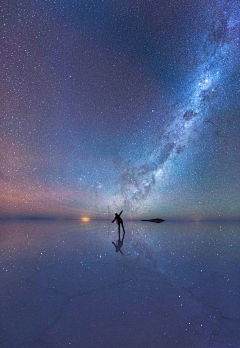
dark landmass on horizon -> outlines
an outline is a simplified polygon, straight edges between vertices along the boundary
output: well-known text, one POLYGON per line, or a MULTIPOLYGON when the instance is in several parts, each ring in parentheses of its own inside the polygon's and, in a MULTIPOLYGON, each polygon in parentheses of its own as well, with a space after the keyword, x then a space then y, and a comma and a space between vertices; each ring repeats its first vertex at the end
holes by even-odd
POLYGON ((164 222, 165 220, 157 218, 158 219, 154 219, 142 220, 140 221, 146 221, 158 223, 164 222))

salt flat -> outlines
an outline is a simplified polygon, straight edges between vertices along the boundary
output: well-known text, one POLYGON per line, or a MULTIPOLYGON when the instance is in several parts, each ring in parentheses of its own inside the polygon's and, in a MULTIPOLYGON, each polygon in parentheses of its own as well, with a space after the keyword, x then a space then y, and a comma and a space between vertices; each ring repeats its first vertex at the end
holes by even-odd
POLYGON ((240 302, 239 298, 240 280, 239 276, 240 258, 239 223, 208 222, 196 223, 182 223, 165 222, 161 224, 152 224, 148 222, 125 222, 126 233, 122 248, 123 255, 116 252, 112 241, 116 242, 118 238, 117 226, 107 221, 92 221, 84 223, 77 221, 54 222, 38 221, 9 221, 0 223, 1 236, 0 245, 1 298, 0 347, 10 348, 115 347, 170 347, 203 348, 240 347, 240 302))

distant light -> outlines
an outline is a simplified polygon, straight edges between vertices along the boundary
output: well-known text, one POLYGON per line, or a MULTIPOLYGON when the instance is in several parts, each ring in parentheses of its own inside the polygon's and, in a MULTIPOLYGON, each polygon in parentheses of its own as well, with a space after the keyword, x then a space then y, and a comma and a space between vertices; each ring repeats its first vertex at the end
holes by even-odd
POLYGON ((86 217, 84 217, 80 219, 82 220, 80 221, 86 222, 90 221, 90 218, 86 217))

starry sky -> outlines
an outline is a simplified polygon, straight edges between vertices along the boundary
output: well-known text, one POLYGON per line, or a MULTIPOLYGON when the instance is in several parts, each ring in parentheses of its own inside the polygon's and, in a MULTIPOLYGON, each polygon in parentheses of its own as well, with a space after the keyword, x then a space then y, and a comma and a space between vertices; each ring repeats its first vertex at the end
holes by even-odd
POLYGON ((240 160, 239 123, 240 100, 239 96, 240 62, 239 48, 240 6, 238 0, 81 0, 47 0, 9 1, 3 0, 1 4, 0 59, 1 65, 0 86, 1 90, 0 129, 0 217, 69 217, 112 218, 114 211, 124 210, 123 218, 135 219, 144 218, 157 218, 201 221, 208 219, 238 219, 240 206, 239 195, 240 160))

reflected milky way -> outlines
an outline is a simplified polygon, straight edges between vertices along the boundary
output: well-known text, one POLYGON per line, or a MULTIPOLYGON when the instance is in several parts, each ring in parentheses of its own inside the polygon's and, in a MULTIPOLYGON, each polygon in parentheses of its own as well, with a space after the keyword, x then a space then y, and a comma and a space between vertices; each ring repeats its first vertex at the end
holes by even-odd
POLYGON ((2 72, 0 80, 2 93, 1 121, 0 216, 108 217, 108 209, 112 212, 124 208, 125 218, 154 217, 184 219, 236 219, 239 215, 239 198, 237 194, 239 186, 239 97, 239 34, 240 10, 238 1, 154 1, 150 3, 143 1, 94 1, 36 1, 11 3, 2 1, 2 72))
POLYGON ((238 274, 239 264, 239 224, 235 222, 209 222, 195 223, 191 222, 154 224, 139 222, 125 224, 126 232, 122 249, 123 255, 115 252, 112 242, 118 238, 117 228, 112 228, 111 222, 45 222, 1 222, 1 285, 1 346, 12 348, 55 347, 78 346, 104 347, 108 345, 114 347, 170 347, 179 346, 188 348, 238 347, 240 336, 240 304, 238 300, 240 281, 238 274))

